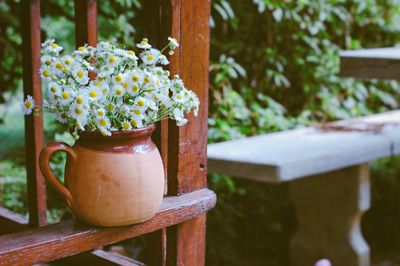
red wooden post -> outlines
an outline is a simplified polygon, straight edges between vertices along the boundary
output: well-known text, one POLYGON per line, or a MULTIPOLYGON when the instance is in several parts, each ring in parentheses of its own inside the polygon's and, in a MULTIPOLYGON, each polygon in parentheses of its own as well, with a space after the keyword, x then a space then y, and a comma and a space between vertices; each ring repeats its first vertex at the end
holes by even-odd
MULTIPOLYGON (((178 195, 200 189, 206 186, 206 163, 207 133, 208 99, 209 34, 210 0, 171 0, 172 36, 178 39, 180 45, 179 50, 171 60, 170 72, 179 74, 187 87, 196 92, 200 101, 200 110, 197 118, 190 117, 189 122, 186 126, 178 128, 173 121, 170 121, 168 131, 168 194, 178 195)), ((205 214, 190 221, 172 227, 167 229, 167 259, 168 265, 205 265, 205 214)))
POLYGON ((75 0, 75 29, 76 43, 78 47, 86 43, 92 46, 96 46, 98 38, 97 25, 97 0, 75 0))
MULTIPOLYGON (((38 167, 38 160, 39 154, 43 146, 43 116, 41 110, 38 116, 25 116, 25 136, 26 158, 27 180, 27 186, 29 206, 29 224, 32 226, 40 226, 46 224, 46 188, 44 179, 38 167)), ((23 63, 23 80, 24 94, 33 96, 38 105, 42 104, 42 86, 39 74, 40 62, 40 47, 41 43, 40 34, 40 0, 27 0, 21 2, 21 27, 22 41, 23 63)))

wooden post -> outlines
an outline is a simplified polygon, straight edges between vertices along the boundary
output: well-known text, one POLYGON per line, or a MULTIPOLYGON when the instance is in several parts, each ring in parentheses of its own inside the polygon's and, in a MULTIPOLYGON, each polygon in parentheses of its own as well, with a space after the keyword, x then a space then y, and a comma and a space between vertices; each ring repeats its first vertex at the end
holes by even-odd
POLYGON ((96 46, 98 37, 97 26, 97 0, 75 0, 75 27, 76 45, 80 46, 86 43, 87 44, 92 46, 96 46))
MULTIPOLYGON (((46 224, 46 187, 44 179, 39 169, 38 164, 39 154, 43 146, 43 115, 41 110, 38 116, 25 116, 25 142, 26 158, 27 180, 28 203, 29 213, 29 224, 32 226, 41 226, 46 224)), ((25 98, 28 94, 33 96, 37 105, 42 105, 42 83, 39 75, 40 61, 40 49, 41 44, 40 33, 40 0, 26 0, 21 2, 21 31, 22 41, 23 63, 23 85, 25 98)))
MULTIPOLYGON (((155 138, 159 144, 160 149, 167 172, 168 188, 168 195, 179 195, 206 187, 206 156, 207 134, 209 41, 209 28, 210 4, 209 0, 151 0, 144 3, 145 12, 153 15, 152 23, 147 26, 147 31, 150 41, 160 47, 164 46, 169 35, 176 38, 181 45, 170 59, 171 63, 169 68, 172 75, 179 74, 184 81, 186 86, 197 93, 201 102, 199 115, 196 119, 191 115, 188 125, 178 128, 173 121, 163 121, 159 126, 159 130, 155 138)), ((164 230, 152 234, 149 239, 151 247, 157 247, 148 262, 151 265, 205 265, 205 215, 184 223, 168 228, 166 239, 164 230), (167 252, 165 257, 165 243, 167 252)))
POLYGON ((328 173, 308 177, 290 183, 290 194, 296 208, 298 221, 298 229, 291 241, 291 257, 293 266, 314 265, 316 261, 322 258, 327 258, 335 265, 358 266, 369 266, 369 247, 361 235, 360 223, 362 215, 370 206, 370 196, 369 169, 367 164, 363 164, 328 173))

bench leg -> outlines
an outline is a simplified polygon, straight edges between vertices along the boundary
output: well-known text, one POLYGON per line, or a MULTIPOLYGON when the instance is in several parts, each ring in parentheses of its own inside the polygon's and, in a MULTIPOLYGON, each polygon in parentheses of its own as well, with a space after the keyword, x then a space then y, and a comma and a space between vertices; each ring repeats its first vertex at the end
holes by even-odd
POLYGON ((369 169, 367 164, 363 164, 328 173, 307 177, 290 183, 290 195, 292 199, 297 213, 298 225, 297 231, 291 241, 290 245, 292 266, 314 265, 316 261, 322 258, 328 258, 334 266, 370 266, 369 248, 361 233, 360 223, 362 215, 370 206, 370 194, 369 169))

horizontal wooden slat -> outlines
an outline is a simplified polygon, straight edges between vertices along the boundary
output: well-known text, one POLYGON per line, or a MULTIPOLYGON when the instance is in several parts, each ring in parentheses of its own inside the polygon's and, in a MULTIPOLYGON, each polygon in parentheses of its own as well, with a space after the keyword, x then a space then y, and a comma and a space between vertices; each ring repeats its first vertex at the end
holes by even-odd
POLYGON ((23 216, 8 209, 1 207, 0 208, 0 234, 12 233, 28 229, 28 223, 29 223, 28 219, 23 216))
POLYGON ((269 134, 208 145, 208 165, 209 173, 217 173, 269 182, 281 182, 327 172, 355 165, 366 163, 383 157, 387 157, 400 153, 400 111, 394 111, 366 117, 332 123, 319 127, 311 127, 269 134))
POLYGON ((87 252, 79 254, 69 257, 58 260, 50 263, 50 265, 55 266, 85 265, 108 266, 114 266, 118 265, 127 266, 144 266, 145 264, 122 255, 115 253, 104 251, 106 250, 98 249, 91 252, 87 252))
POLYGON ((216 202, 216 198, 215 193, 207 189, 202 189, 197 191, 179 196, 169 197, 165 197, 158 213, 151 219, 143 223, 131 226, 108 228, 91 227, 73 219, 39 228, 12 234, 5 235, 0 237, 0 265, 13 265, 26 264, 26 265, 54 260, 90 250, 106 245, 149 233, 159 229, 190 220, 203 214, 214 206, 216 202))
POLYGON ((400 47, 393 47, 389 48, 380 48, 345 51, 340 54, 341 65, 340 66, 340 75, 344 77, 353 77, 371 79, 371 78, 392 79, 400 79, 400 47))

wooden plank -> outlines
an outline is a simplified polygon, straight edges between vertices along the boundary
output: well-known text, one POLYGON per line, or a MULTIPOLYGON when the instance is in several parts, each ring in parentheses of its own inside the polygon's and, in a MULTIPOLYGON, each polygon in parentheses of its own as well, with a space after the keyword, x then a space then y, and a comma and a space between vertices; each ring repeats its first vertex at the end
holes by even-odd
POLYGON ((82 253, 80 254, 65 258, 52 262, 51 261, 51 265, 56 266, 84 265, 109 266, 121 265, 124 266, 144 266, 145 264, 128 257, 119 254, 105 251, 106 250, 98 249, 91 252, 82 253))
POLYGON ((174 121, 170 121, 168 130, 169 138, 168 170, 169 178, 168 190, 170 194, 180 194, 202 188, 206 186, 206 159, 207 137, 208 93, 209 37, 209 24, 210 4, 209 0, 175 0, 171 2, 170 12, 172 20, 171 24, 172 26, 171 36, 176 37, 180 45, 179 49, 171 59, 170 69, 172 73, 179 73, 186 86, 192 90, 198 95, 200 102, 200 108, 198 117, 188 116, 189 123, 182 127, 177 127, 174 121))
POLYGON ((5 234, 12 233, 28 229, 29 220, 23 216, 8 209, 1 207, 0 208, 0 235, 5 234))
MULTIPOLYGON (((38 116, 25 116, 25 144, 26 158, 27 180, 28 203, 29 213, 29 222, 31 226, 41 226, 46 224, 46 189, 44 179, 39 169, 38 162, 39 154, 43 146, 43 116, 41 110, 38 116)), ((41 43, 40 34, 40 0, 27 0, 21 2, 21 30, 22 42, 23 64, 23 81, 24 95, 32 95, 38 105, 42 104, 42 86, 39 74, 40 62, 40 47, 41 43)))
POLYGON ((103 228, 89 226, 81 223, 73 219, 60 222, 60 223, 8 235, 0 236, 0 265, 18 265, 22 264, 27 265, 54 260, 90 250, 103 246, 142 235, 179 223, 190 220, 203 214, 214 206, 216 201, 216 197, 214 193, 207 189, 203 189, 180 196, 170 197, 164 198, 161 208, 155 217, 143 223, 131 226, 103 228))
POLYGON ((209 145, 208 150, 208 165, 210 174, 212 172, 262 181, 271 182, 283 182, 315 174, 323 173, 367 162, 400 153, 400 110, 366 117, 332 123, 316 128, 305 128, 269 134, 209 145))
POLYGON ((97 13, 97 0, 75 0, 75 31, 76 45, 79 46, 86 44, 93 46, 96 46, 98 38, 97 13))
POLYGON ((389 48, 381 48, 367 49, 348 51, 344 51, 340 53, 340 58, 341 62, 340 67, 340 75, 344 77, 351 77, 371 79, 371 78, 392 79, 400 79, 400 47, 391 47, 389 48))
MULTIPOLYGON (((169 136, 168 171, 168 192, 172 195, 178 195, 206 187, 206 160, 207 138, 208 96, 209 34, 210 0, 172 0, 170 6, 164 5, 163 17, 171 18, 171 22, 164 25, 171 25, 171 36, 176 38, 180 44, 179 49, 171 59, 170 71, 181 76, 186 86, 192 90, 198 95, 200 102, 200 108, 198 117, 188 116, 189 122, 186 126, 178 128, 173 121, 169 122, 168 132, 169 136)), ((205 215, 167 229, 167 265, 205 265, 205 215)))

